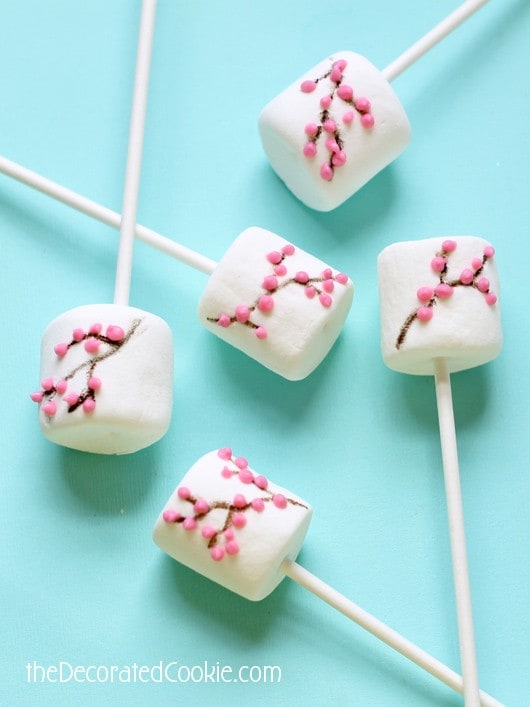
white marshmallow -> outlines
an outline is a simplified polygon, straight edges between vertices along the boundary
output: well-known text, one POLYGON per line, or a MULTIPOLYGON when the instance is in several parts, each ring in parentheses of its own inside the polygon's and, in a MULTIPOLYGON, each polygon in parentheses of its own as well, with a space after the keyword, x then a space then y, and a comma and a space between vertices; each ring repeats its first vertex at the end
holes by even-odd
POLYGON ((44 332, 41 349, 41 370, 42 390, 33 399, 43 396, 39 411, 39 422, 44 435, 55 443, 78 450, 106 454, 123 454, 137 451, 155 442, 165 434, 171 419, 173 379, 173 351, 171 330, 161 318, 137 308, 108 304, 99 304, 78 307, 63 314, 54 320, 44 332))
POLYGON ((299 248, 295 248, 277 235, 258 227, 252 227, 240 234, 216 267, 207 284, 199 305, 199 317, 202 324, 218 336, 255 359, 268 368, 290 380, 302 379, 311 373, 327 354, 340 332, 351 305, 353 294, 353 283, 344 274, 333 271, 323 262, 299 248), (305 273, 309 278, 307 286, 300 282, 305 277, 299 273, 305 273))
POLYGON ((271 101, 263 110, 259 118, 259 130, 264 150, 273 168, 289 189, 306 205, 319 211, 329 211, 339 206, 400 154, 410 142, 411 129, 405 112, 393 90, 380 71, 361 55, 346 50, 325 59, 271 101), (342 166, 334 166, 331 161, 334 154, 326 145, 326 140, 335 138, 341 152, 334 160, 346 160, 342 166), (308 142, 313 146, 314 156, 306 156, 303 149, 308 142), (312 124, 318 129, 317 135, 308 135, 305 127, 312 124), (331 104, 326 108, 319 102, 331 96, 331 104), (326 132, 326 122, 329 118, 335 122, 336 129, 331 125, 326 132), (320 174, 323 164, 329 172, 326 179, 320 174), (354 103, 364 98, 368 103, 357 108, 354 103), (311 87, 316 81, 316 86, 309 92, 302 90, 301 85, 311 87), (347 62, 341 72, 335 62, 347 62), (353 100, 348 95, 348 87, 353 89, 353 100), (362 124, 373 119, 373 126, 362 124), (335 69, 338 75, 329 74, 335 69), (346 122, 353 115, 352 122, 346 122))
POLYGON ((433 358, 446 357, 450 373, 483 364, 495 358, 501 350, 502 336, 499 305, 496 299, 499 292, 499 282, 492 246, 481 238, 472 236, 457 236, 452 238, 441 237, 391 244, 378 255, 378 271, 381 314, 381 337, 384 362, 392 369, 409 374, 434 374, 433 358))
POLYGON ((210 452, 198 460, 186 474, 164 507, 154 526, 153 539, 160 548, 176 560, 214 581, 250 600, 260 600, 272 592, 285 576, 281 566, 283 559, 295 559, 301 547, 311 519, 312 510, 309 504, 285 489, 274 484, 250 469, 245 459, 233 456, 231 450, 227 448, 210 452))

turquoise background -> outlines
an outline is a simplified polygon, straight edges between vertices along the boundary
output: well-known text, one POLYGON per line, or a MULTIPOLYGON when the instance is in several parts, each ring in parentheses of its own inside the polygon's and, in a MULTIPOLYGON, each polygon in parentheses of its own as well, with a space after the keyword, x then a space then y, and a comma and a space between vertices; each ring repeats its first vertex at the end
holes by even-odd
MULTIPOLYGON (((251 466, 310 501, 316 510, 299 563, 457 671, 460 667, 445 503, 433 382, 430 378, 403 376, 384 367, 380 353, 375 256, 390 242, 441 235, 477 234, 496 245, 505 343, 499 359, 452 377, 481 687, 510 706, 529 704, 530 627, 528 369, 529 348, 528 281, 530 128, 530 5, 520 0, 490 3, 393 84, 413 125, 413 142, 403 155, 340 208, 328 214, 311 211, 295 199, 274 175, 262 153, 256 126, 258 113, 268 100, 328 54, 345 48, 358 51, 383 68, 456 6, 456 0, 352 1, 160 2, 158 7, 138 221, 217 260, 241 231, 252 224, 268 228, 350 274, 356 285, 354 304, 338 343, 317 371, 304 381, 288 383, 206 332, 197 322, 196 307, 207 277, 139 243, 136 248, 131 303, 165 318, 175 335, 174 413, 169 434, 148 450, 115 459, 55 447, 41 436, 29 392, 38 387, 40 334, 53 318, 76 305, 112 300, 117 232, 0 176, 0 216, 3 339, 1 521, 1 624, 0 703, 7 705, 262 705, 449 706, 463 704, 460 697, 288 579, 263 603, 250 603, 173 562, 150 541, 157 513, 185 471, 203 453, 226 444, 250 459, 251 466), (32 660, 46 666, 66 661, 73 665, 179 664, 280 665, 281 684, 27 684, 25 665, 32 660)), ((0 153, 117 211, 121 205, 140 4, 135 1, 0 0, 0 153)))

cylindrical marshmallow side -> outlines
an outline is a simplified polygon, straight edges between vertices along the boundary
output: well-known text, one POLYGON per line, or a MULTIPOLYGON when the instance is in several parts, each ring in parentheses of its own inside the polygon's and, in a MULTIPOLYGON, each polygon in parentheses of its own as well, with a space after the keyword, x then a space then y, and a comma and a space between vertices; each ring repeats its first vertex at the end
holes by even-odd
POLYGON ((502 346, 502 334, 498 299, 499 283, 493 248, 486 240, 474 236, 451 236, 395 243, 384 249, 378 257, 378 272, 381 318, 381 337, 383 360, 391 369, 406 373, 420 375, 434 375, 433 360, 438 357, 446 358, 450 373, 487 363, 498 355, 502 346))
POLYGON ((410 142, 411 130, 406 114, 391 86, 379 70, 364 57, 351 51, 341 51, 325 59, 301 77, 266 105, 259 118, 259 131, 264 150, 273 168, 289 189, 306 205, 319 211, 329 211, 340 205, 401 153, 410 142), (337 61, 346 62, 341 76, 333 82, 331 72, 337 61), (334 159, 327 141, 334 138, 342 154, 334 159), (301 88, 305 81, 315 85, 312 91, 306 92, 301 88), (373 125, 363 125, 366 112, 373 117, 373 125), (324 179, 321 172, 323 164, 328 164, 330 174, 324 179), (309 156, 304 153, 304 147, 308 142, 314 145, 309 156), (315 125, 316 134, 307 134, 310 125, 315 125), (321 104, 327 100, 331 99, 326 108, 321 104), (349 98, 348 88, 352 89, 353 97, 349 98), (356 103, 362 107, 363 111, 356 109, 356 103), (339 159, 340 167, 332 164, 339 159))
POLYGON ((199 305, 198 315, 202 324, 212 332, 278 374, 290 380, 299 380, 310 374, 326 356, 340 333, 353 299, 353 284, 347 276, 331 269, 323 262, 270 231, 252 226, 238 236, 221 260, 208 281, 199 305), (240 320, 236 318, 241 306, 248 308, 248 318, 240 320), (272 252, 282 257, 276 264, 270 260, 272 252), (258 302, 263 295, 269 303, 270 309, 258 302), (309 278, 306 284, 299 282, 301 272, 309 278), (321 274, 327 270, 326 277, 321 274))
POLYGON ((310 505, 289 491, 267 480, 254 482, 249 480, 251 475, 255 480, 259 475, 247 466, 242 470, 240 460, 222 453, 227 450, 216 450, 205 455, 191 467, 165 505, 155 524, 153 535, 155 543, 174 559, 247 599, 257 601, 269 595, 285 576, 280 566, 285 558, 295 559, 302 545, 312 514, 310 505), (207 506, 199 507, 196 502, 205 502, 207 506), (220 554, 214 559, 215 552, 220 554))
POLYGON ((171 417, 173 382, 173 355, 172 334, 167 324, 161 318, 137 308, 110 304, 98 304, 78 307, 61 315, 50 324, 43 335, 41 349, 41 380, 52 386, 45 394, 39 408, 39 422, 44 435, 55 443, 78 450, 104 454, 127 454, 146 447, 160 439, 168 429, 171 417))

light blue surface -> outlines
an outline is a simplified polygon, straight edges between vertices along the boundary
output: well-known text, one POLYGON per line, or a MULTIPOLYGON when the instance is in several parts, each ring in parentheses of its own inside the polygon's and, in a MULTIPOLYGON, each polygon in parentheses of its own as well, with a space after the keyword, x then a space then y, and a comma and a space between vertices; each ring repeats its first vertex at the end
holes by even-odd
MULTIPOLYGON (((169 434, 152 448, 119 459, 89 455, 56 447, 41 437, 29 393, 38 385, 40 333, 55 316, 75 306, 112 299, 117 239, 115 232, 0 176, 0 233, 2 253, 3 403, 0 535, 2 539, 0 703, 10 705, 324 704, 405 707, 462 705, 459 697, 288 579, 261 604, 247 602, 173 562, 152 544, 151 529, 159 510, 187 468, 206 451, 229 444, 256 469, 311 501, 316 512, 300 557, 301 564, 457 671, 459 655, 433 380, 400 375, 384 368, 379 349, 376 255, 390 242, 438 235, 477 234, 489 239, 497 248, 505 342, 501 357, 486 366, 453 376, 453 384, 481 687, 511 706, 529 704, 530 621, 528 371, 528 262, 530 131, 530 6, 521 0, 493 1, 394 83, 414 128, 409 150, 342 207, 325 215, 303 207, 274 176, 262 153, 255 123, 261 107, 327 53, 353 48, 382 68, 456 6, 457 0, 344 2, 169 2, 158 7, 138 221, 217 260, 239 232, 251 224, 269 228, 351 275, 357 288, 354 304, 338 343, 318 370, 305 381, 289 384, 210 335, 197 323, 195 311, 206 277, 138 243, 130 303, 166 318, 175 333, 175 410, 169 434), (74 684, 27 684, 26 663, 46 665, 155 665, 159 663, 281 666, 281 684, 74 684)), ((0 153, 115 210, 120 210, 140 2, 1 1, 0 6, 0 153)))

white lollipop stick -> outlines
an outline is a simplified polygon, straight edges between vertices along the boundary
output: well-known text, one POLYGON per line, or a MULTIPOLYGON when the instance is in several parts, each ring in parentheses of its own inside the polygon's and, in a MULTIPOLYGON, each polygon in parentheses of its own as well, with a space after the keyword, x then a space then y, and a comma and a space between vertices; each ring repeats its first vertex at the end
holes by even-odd
POLYGON ((136 218, 138 200, 147 98, 156 7, 156 0, 143 0, 141 16, 134 89, 130 127, 127 162, 120 234, 120 240, 115 283, 114 304, 128 306, 129 300, 136 218))
POLYGON ((489 0, 467 0, 453 12, 415 43, 382 71, 386 79, 390 82, 392 81, 454 30, 470 16, 484 5, 489 0))
MULTIPOLYGON (((403 655, 423 669, 460 694, 465 694, 466 681, 457 673, 366 611, 328 585, 297 563, 287 559, 282 562, 282 571, 289 577, 317 596, 360 626, 403 655)), ((499 707, 503 704, 480 689, 478 704, 488 707, 499 707)))
POLYGON ((435 359, 435 383, 445 485, 449 525, 459 636, 462 671, 464 679, 465 706, 474 707, 479 704, 479 686, 472 613, 472 607, 467 556, 463 509, 459 473, 456 436, 449 370, 445 358, 435 359))
MULTIPOLYGON (((97 203, 0 155, 0 172, 62 203, 111 227, 119 230, 122 220, 119 213, 97 203)), ((135 224, 135 234, 138 239, 158 250, 184 263, 197 270, 209 275, 214 272, 217 262, 144 226, 135 224)))

